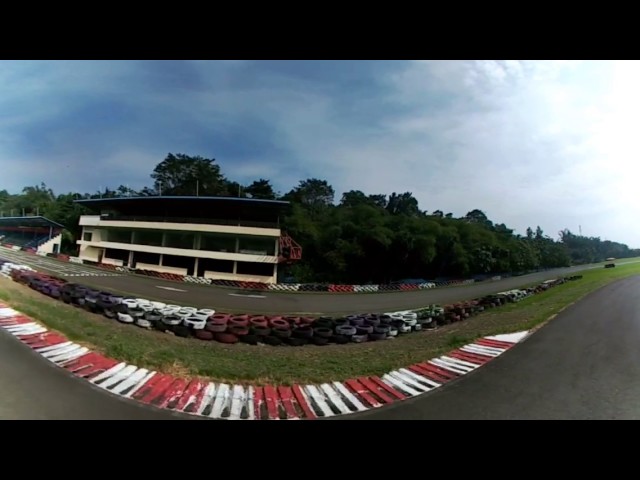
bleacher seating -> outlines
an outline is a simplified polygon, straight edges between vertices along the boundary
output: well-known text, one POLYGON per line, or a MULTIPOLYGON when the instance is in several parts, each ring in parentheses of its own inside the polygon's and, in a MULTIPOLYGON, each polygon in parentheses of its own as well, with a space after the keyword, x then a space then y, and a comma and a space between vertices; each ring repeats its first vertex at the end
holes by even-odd
POLYGON ((32 235, 17 234, 14 232, 0 232, 0 236, 3 236, 2 243, 14 245, 22 247, 29 247, 36 248, 42 243, 48 240, 48 235, 35 237, 31 234, 32 235))

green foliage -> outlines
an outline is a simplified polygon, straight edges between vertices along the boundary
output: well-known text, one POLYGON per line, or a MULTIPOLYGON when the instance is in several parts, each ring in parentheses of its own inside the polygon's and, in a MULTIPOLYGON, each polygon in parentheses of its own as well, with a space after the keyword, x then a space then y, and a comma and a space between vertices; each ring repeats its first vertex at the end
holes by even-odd
MULTIPOLYGON (((640 252, 620 243, 575 235, 568 230, 561 231, 558 241, 546 236, 540 226, 527 228, 525 236, 516 235, 505 224, 494 224, 481 209, 473 209, 460 219, 450 214, 438 209, 429 214, 422 210, 412 193, 370 194, 357 190, 346 191, 334 206, 335 190, 326 180, 311 178, 302 181, 281 198, 291 201, 292 207, 281 225, 303 248, 303 260, 293 265, 279 267, 280 278, 293 277, 297 282, 370 283, 386 283, 407 278, 431 279, 515 273, 601 261, 609 257, 622 258, 638 256, 640 252)), ((150 175, 155 185, 136 191, 125 185, 91 194, 69 193, 55 196, 53 191, 44 184, 26 187, 17 196, 0 189, 0 211, 2 215, 40 214, 66 226, 68 230, 63 237, 63 251, 70 254, 76 251, 75 241, 79 236, 78 219, 86 210, 72 201, 83 198, 166 195, 216 195, 274 200, 279 197, 268 179, 261 178, 247 185, 226 179, 214 159, 170 153, 154 169, 150 175)))

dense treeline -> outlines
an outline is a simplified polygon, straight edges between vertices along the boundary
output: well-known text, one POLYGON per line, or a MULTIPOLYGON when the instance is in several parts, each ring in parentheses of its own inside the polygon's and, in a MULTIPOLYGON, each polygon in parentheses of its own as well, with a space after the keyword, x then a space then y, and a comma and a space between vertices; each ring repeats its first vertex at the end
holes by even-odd
POLYGON ((340 199, 335 199, 335 191, 326 181, 312 178, 303 181, 284 195, 274 191, 269 179, 259 179, 248 185, 242 185, 225 177, 213 159, 170 153, 150 174, 154 184, 135 191, 125 186, 93 193, 69 193, 56 195, 44 184, 25 187, 21 193, 12 195, 5 190, 0 191, 0 214, 4 216, 41 214, 68 227, 62 248, 69 253, 76 252, 75 241, 79 234, 78 217, 84 213, 83 208, 73 203, 74 199, 103 197, 163 195, 216 195, 266 199, 283 199, 292 202, 291 212, 283 221, 283 227, 303 248, 303 260, 288 269, 281 269, 284 275, 293 275, 298 282, 321 281, 348 283, 383 283, 410 278, 428 279, 522 272, 604 260, 609 257, 622 258, 640 255, 640 251, 631 249, 626 245, 593 237, 582 237, 564 229, 555 241, 538 227, 534 230, 529 228, 524 236, 516 234, 504 224, 494 224, 481 210, 475 209, 459 219, 441 210, 423 211, 412 193, 370 194, 355 190, 344 193, 340 199))

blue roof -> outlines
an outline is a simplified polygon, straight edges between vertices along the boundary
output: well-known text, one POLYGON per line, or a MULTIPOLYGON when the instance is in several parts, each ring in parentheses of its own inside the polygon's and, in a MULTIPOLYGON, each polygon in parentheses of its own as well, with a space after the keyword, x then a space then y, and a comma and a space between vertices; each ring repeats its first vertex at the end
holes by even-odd
POLYGON ((64 229, 65 227, 58 223, 48 219, 42 216, 24 216, 22 217, 0 217, 0 227, 4 226, 27 227, 51 227, 64 229))
POLYGON ((190 201, 204 201, 202 202, 212 201, 233 202, 259 204, 277 206, 288 206, 291 202, 280 200, 270 200, 236 197, 214 196, 148 196, 103 198, 75 200, 75 203, 117 202, 134 201, 142 200, 147 201, 181 201, 185 200, 190 201))

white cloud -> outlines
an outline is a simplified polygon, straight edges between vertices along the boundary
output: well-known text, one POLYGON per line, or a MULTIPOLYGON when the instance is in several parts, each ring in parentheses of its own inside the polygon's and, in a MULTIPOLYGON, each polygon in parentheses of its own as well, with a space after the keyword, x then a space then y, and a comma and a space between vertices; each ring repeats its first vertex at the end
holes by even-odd
MULTIPOLYGON (((193 62, 179 65, 131 62, 4 62, 0 71, 1 180, 16 187, 50 179, 57 190, 91 191, 103 182, 128 183, 137 186, 150 183, 149 172, 169 151, 216 157, 228 177, 245 181, 267 176, 284 193, 306 177, 326 178, 337 190, 336 200, 347 189, 359 189, 369 193, 414 192, 424 210, 440 209, 460 216, 475 208, 483 209, 495 222, 503 222, 520 232, 539 224, 551 236, 566 226, 575 231, 582 224, 583 232, 640 246, 639 203, 635 201, 637 162, 640 62, 491 60, 390 62, 375 76, 364 69, 360 79, 368 88, 330 80, 316 81, 307 73, 303 80, 288 72, 263 67, 263 62, 193 62), (132 114, 120 125, 104 128, 87 117, 87 128, 78 133, 75 126, 55 123, 90 97, 125 105, 132 114), (37 154, 23 141, 27 131, 35 144, 47 140, 37 154), (51 123, 51 130, 33 132, 28 129, 39 122, 51 123), (73 166, 75 175, 66 174, 65 165, 73 166)), ((343 62, 334 66, 358 71, 358 62, 343 62)))

